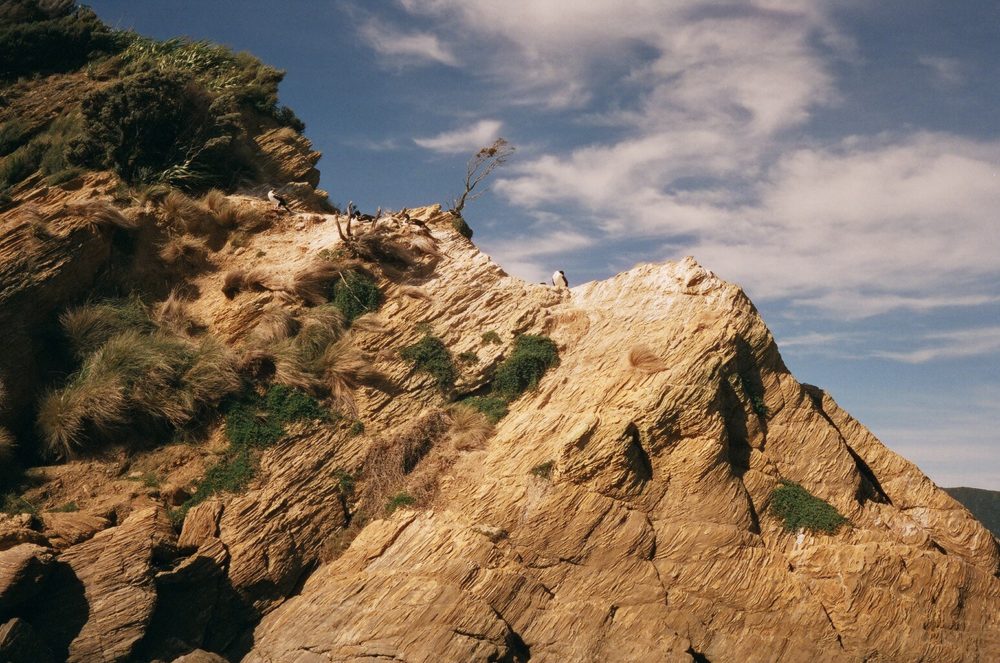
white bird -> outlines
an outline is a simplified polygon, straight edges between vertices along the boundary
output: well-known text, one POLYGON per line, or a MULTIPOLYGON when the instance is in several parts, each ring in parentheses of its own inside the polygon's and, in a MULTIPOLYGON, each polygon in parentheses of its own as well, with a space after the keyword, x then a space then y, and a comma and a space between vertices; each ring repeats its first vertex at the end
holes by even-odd
POLYGON ((275 193, 276 192, 272 189, 268 191, 267 197, 269 201, 275 204, 275 209, 283 208, 287 211, 290 211, 286 200, 282 197, 275 193))
POLYGON ((552 276, 552 282, 553 286, 560 288, 568 288, 568 283, 563 270, 559 270, 554 272, 552 276))

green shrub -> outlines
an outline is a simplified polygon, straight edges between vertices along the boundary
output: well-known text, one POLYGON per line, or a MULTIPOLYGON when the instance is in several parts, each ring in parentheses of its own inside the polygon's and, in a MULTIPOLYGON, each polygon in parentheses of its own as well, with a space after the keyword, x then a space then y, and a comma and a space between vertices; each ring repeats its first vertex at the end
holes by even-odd
POLYGON ((171 514, 172 520, 178 525, 182 523, 189 509, 204 501, 208 498, 220 492, 241 492, 256 475, 258 464, 257 458, 252 455, 249 449, 243 448, 229 453, 207 470, 204 477, 199 483, 195 492, 184 504, 171 514))
POLYGON ((762 417, 768 417, 769 411, 763 399, 763 395, 754 386, 750 379, 741 374, 740 380, 743 390, 750 402, 753 410, 756 414, 762 417))
POLYGON ((226 455, 216 464, 208 469, 193 495, 180 507, 171 514, 176 527, 182 524, 188 510, 213 495, 222 492, 241 492, 256 475, 259 464, 259 450, 276 444, 283 437, 287 423, 305 420, 328 420, 332 417, 317 401, 303 392, 280 385, 271 387, 263 397, 251 391, 228 405, 225 420, 225 432, 230 441, 230 447, 226 455))
POLYGON ((476 352, 472 351, 465 351, 460 353, 457 358, 464 363, 473 364, 478 362, 479 358, 476 352))
POLYGON ((34 173, 38 170, 45 152, 45 146, 41 141, 33 140, 27 144, 20 147, 0 161, 0 190, 6 189, 19 183, 34 173))
POLYGON ((49 510, 50 512, 65 513, 77 512, 79 510, 78 506, 75 502, 71 501, 49 510))
POLYGON ((348 430, 349 435, 355 437, 364 433, 365 429, 364 423, 359 420, 355 420, 350 426, 348 430))
POLYGON ((771 512, 783 520, 784 528, 788 531, 795 531, 801 528, 816 532, 835 534, 840 527, 849 522, 832 505, 810 493, 799 484, 783 480, 780 486, 776 487, 772 493, 771 512))
POLYGON ((331 283, 331 292, 330 300, 342 313, 346 321, 350 322, 364 314, 378 309, 382 302, 382 294, 373 278, 363 273, 352 270, 346 273, 343 280, 338 278, 331 283))
POLYGON ((496 423, 502 419, 508 413, 507 402, 504 398, 497 396, 476 396, 464 399, 460 403, 469 406, 483 413, 491 423, 496 423))
POLYGON ((185 188, 205 188, 212 185, 233 186, 240 177, 253 172, 248 157, 241 149, 239 120, 226 109, 220 109, 210 93, 184 73, 174 70, 141 72, 89 93, 82 101, 84 124, 83 135, 75 140, 69 151, 70 160, 77 165, 115 170, 123 180, 134 183, 169 182, 185 188))
POLYGON ((547 480, 551 478, 555 463, 550 460, 537 465, 530 470, 530 473, 540 478, 547 480))
POLYGON ((466 238, 471 240, 473 236, 474 232, 461 215, 456 215, 452 221, 453 228, 461 235, 466 238))
POLYGON ((0 500, 0 512, 10 515, 17 515, 23 513, 27 513, 37 517, 38 511, 37 506, 23 497, 13 493, 4 494, 0 500))
POLYGON ((386 515, 390 515, 399 508, 409 506, 415 503, 415 498, 405 492, 400 492, 391 498, 387 503, 385 509, 386 515))
POLYGON ((417 371, 429 374, 433 376, 439 389, 446 392, 453 388, 458 374, 449 351, 441 339, 430 334, 426 334, 420 341, 401 350, 400 355, 403 359, 413 362, 417 371))
POLYGON ((10 79, 29 74, 68 71, 82 67, 95 52, 116 52, 122 45, 115 33, 101 22, 93 11, 84 7, 75 7, 71 4, 62 7, 57 3, 44 3, 49 8, 43 9, 36 0, 8 0, 0 10, 0 61, 5 65, 0 72, 0 78, 10 79))
POLYGON ((491 330, 482 334, 482 342, 485 344, 499 345, 503 343, 498 333, 492 330, 491 330))
POLYGON ((557 348, 554 342, 546 336, 524 334, 517 337, 511 354, 497 368, 493 383, 493 391, 511 401, 524 392, 535 387, 548 368, 558 365, 559 361, 557 348))
POLYGON ((153 70, 168 71, 181 71, 189 75, 213 94, 216 107, 234 112, 249 108, 301 133, 305 126, 292 110, 278 104, 278 87, 284 76, 284 72, 266 65, 249 53, 235 53, 226 47, 205 41, 195 41, 185 38, 175 38, 162 41, 153 40, 133 33, 125 33, 127 45, 121 54, 124 74, 153 70))
POLYGON ((271 387, 263 397, 251 392, 229 406, 225 418, 225 433, 235 447, 242 448, 256 447, 261 448, 273 445, 284 435, 286 424, 296 421, 309 420, 330 420, 330 413, 319 405, 317 401, 303 392, 281 385, 276 385, 271 387))

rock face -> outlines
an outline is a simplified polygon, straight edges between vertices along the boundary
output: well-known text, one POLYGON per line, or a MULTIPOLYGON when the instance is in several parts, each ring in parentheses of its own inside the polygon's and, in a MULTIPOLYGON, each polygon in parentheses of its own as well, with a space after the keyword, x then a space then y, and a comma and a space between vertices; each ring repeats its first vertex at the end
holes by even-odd
MULTIPOLYGON (((996 541, 968 512, 906 461, 890 451, 819 389, 800 384, 789 374, 765 325, 741 289, 720 280, 689 258, 674 264, 641 266, 603 282, 584 284, 568 294, 511 279, 436 218, 430 220, 445 257, 421 287, 434 299, 423 313, 454 353, 477 346, 482 331, 548 333, 559 345, 561 360, 536 389, 515 402, 484 450, 463 455, 443 479, 434 510, 404 510, 367 526, 344 554, 311 574, 299 594, 269 612, 257 628, 247 662, 398 660, 662 661, 666 660, 831 661, 979 661, 1000 658, 1000 557, 996 541), (771 493, 781 480, 795 481, 836 507, 851 523, 835 535, 788 532, 770 511, 771 493)), ((389 403, 365 402, 366 417, 411 416, 410 392, 389 403)), ((385 318, 410 321, 401 302, 391 300, 385 318)))
MULTIPOLYGON (((8 519, 0 523, 0 547, 18 570, 49 559, 37 580, 12 583, 29 590, 0 611, 0 637, 14 652, 45 646, 58 661, 215 660, 216 654, 253 663, 374 660, 437 661, 983 661, 1000 659, 1000 554, 996 541, 968 512, 909 463, 886 448, 820 389, 798 383, 783 364, 772 337, 746 295, 692 261, 641 266, 608 280, 565 291, 512 278, 453 229, 453 218, 434 207, 408 211, 415 233, 430 232, 435 256, 397 278, 383 278, 379 324, 357 322, 348 339, 369 355, 382 379, 353 393, 363 432, 352 431, 348 421, 298 423, 261 457, 259 475, 243 494, 215 496, 189 511, 178 539, 151 496, 102 505, 106 496, 53 491, 62 500, 79 499, 80 512, 8 519), (367 523, 356 517, 367 496, 368 466, 380 448, 424 434, 429 448, 462 433, 448 428, 448 401, 482 393, 517 334, 547 334, 558 344, 560 359, 535 388, 514 402, 487 442, 459 447, 447 460, 425 448, 409 462, 410 476, 426 476, 429 496, 415 508, 369 511, 367 523), (834 535, 787 531, 771 511, 772 491, 786 479, 834 505, 851 523, 834 535), (456 357, 474 352, 476 361, 460 363, 454 390, 447 394, 397 354, 430 328, 456 357), (33 543, 61 549, 54 558, 33 543)), ((291 213, 237 251, 216 253, 214 269, 193 278, 191 307, 211 334, 238 344, 259 312, 287 301, 279 291, 245 292, 227 300, 221 289, 225 271, 251 266, 284 283, 339 241, 333 215, 291 213)), ((12 302, 51 287, 64 266, 12 302)))

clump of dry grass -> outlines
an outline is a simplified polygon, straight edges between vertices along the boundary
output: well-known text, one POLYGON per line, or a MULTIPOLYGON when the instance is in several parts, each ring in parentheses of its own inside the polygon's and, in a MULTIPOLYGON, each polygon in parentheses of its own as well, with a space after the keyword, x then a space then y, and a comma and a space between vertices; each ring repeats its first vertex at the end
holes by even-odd
POLYGON ((115 335, 125 331, 137 329, 151 331, 154 327, 147 308, 136 296, 122 300, 109 300, 86 305, 65 311, 60 317, 60 324, 78 358, 82 358, 93 352, 115 335))
POLYGON ((200 407, 216 405, 229 394, 239 391, 242 387, 242 380, 237 369, 237 359, 234 352, 226 345, 212 337, 205 337, 194 349, 190 357, 190 361, 180 378, 184 391, 196 405, 200 407))
POLYGON ((94 228, 113 227, 125 230, 135 230, 139 225, 137 221, 128 217, 107 201, 94 200, 81 203, 72 204, 67 209, 67 213, 84 218, 94 228))
POLYGON ((460 404, 453 404, 447 410, 450 426, 449 434, 456 449, 460 451, 465 451, 480 448, 493 432, 494 426, 483 413, 473 408, 460 404))
POLYGON ((628 362, 630 367, 635 371, 646 374, 652 374, 666 370, 667 366, 660 357, 647 346, 641 345, 636 345, 631 348, 628 353, 628 362))
POLYGON ((169 225, 185 233, 200 235, 205 235, 216 231, 218 227, 214 213, 207 206, 177 190, 173 190, 163 200, 162 207, 169 225))
POLYGON ((239 225, 240 218, 239 209, 234 204, 230 202, 226 195, 218 189, 212 189, 205 194, 201 200, 201 204, 213 214, 218 225, 225 229, 233 228, 239 225))
POLYGON ((84 442, 84 426, 88 423, 100 431, 107 431, 122 421, 125 407, 124 388, 112 376, 98 375, 94 376, 79 376, 64 387, 50 391, 41 398, 37 418, 37 422, 46 454, 51 458, 70 458, 84 442))
POLYGON ((375 380, 381 377, 372 364, 370 359, 348 340, 342 340, 327 346, 319 360, 322 372, 322 378, 332 400, 348 413, 356 417, 358 413, 354 393, 361 384, 375 380))
POLYGON ((171 326, 186 326, 183 301, 174 292, 154 313, 154 318, 163 320, 163 327, 158 327, 137 299, 91 305, 64 314, 62 321, 81 360, 80 367, 61 388, 51 390, 41 400, 36 420, 48 456, 66 458, 93 439, 106 437, 120 427, 132 428, 144 421, 163 421, 175 428, 189 424, 203 408, 216 405, 227 395, 243 388, 234 354, 228 347, 211 337, 194 341, 164 330, 171 326))
POLYGON ((250 335, 250 343, 257 347, 266 347, 273 343, 284 340, 296 334, 300 327, 300 323, 290 311, 279 307, 273 307, 261 313, 250 335))
POLYGON ((191 271, 199 269, 208 264, 208 251, 204 242, 183 234, 171 234, 160 247, 158 255, 168 265, 175 266, 191 271))
POLYGON ((440 440, 448 430, 449 420, 444 410, 436 409, 421 416, 408 428, 393 437, 377 439, 371 446, 362 464, 361 473, 361 483, 363 487, 358 500, 358 510, 370 517, 382 516, 387 498, 403 488, 407 476, 412 472, 431 449, 436 441, 440 440))
POLYGON ((154 322, 162 328, 166 328, 178 334, 190 334, 203 326, 193 316, 190 311, 190 303, 180 295, 179 290, 175 289, 169 293, 167 298, 154 307, 152 318, 154 322))
POLYGON ((318 260, 294 275, 290 290, 308 304, 320 304, 328 301, 330 283, 336 279, 344 279, 348 273, 362 268, 362 264, 358 260, 346 259, 342 260, 318 260))
POLYGON ((269 279, 267 274, 263 270, 257 269, 246 270, 238 269, 227 272, 224 276, 222 291, 227 299, 232 299, 239 293, 243 291, 253 291, 260 292, 271 289, 267 284, 269 279))

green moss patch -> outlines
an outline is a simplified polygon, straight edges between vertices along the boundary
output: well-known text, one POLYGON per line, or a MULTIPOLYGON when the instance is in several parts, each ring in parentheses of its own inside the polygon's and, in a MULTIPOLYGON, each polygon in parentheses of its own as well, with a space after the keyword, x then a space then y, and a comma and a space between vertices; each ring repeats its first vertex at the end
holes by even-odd
POLYGON ((378 309, 381 305, 383 297, 374 279, 367 275, 356 271, 351 271, 346 273, 343 279, 337 279, 332 282, 330 300, 342 313, 346 321, 350 322, 364 314, 378 309))
POLYGON ((840 527, 849 522, 832 505, 810 493, 799 484, 784 480, 772 493, 771 512, 782 520, 786 531, 796 531, 800 529, 831 534, 836 533, 840 527))
POLYGON ((404 359, 413 363, 417 371, 429 374, 433 376, 439 389, 444 392, 450 391, 453 387, 458 374, 450 352, 440 338, 428 333, 420 341, 401 350, 399 355, 404 359))
POLYGON ((535 387, 548 368, 558 365, 559 360, 557 347, 551 339, 545 336, 524 334, 517 337, 511 354, 498 366, 493 383, 493 391, 511 400, 524 392, 535 387))

